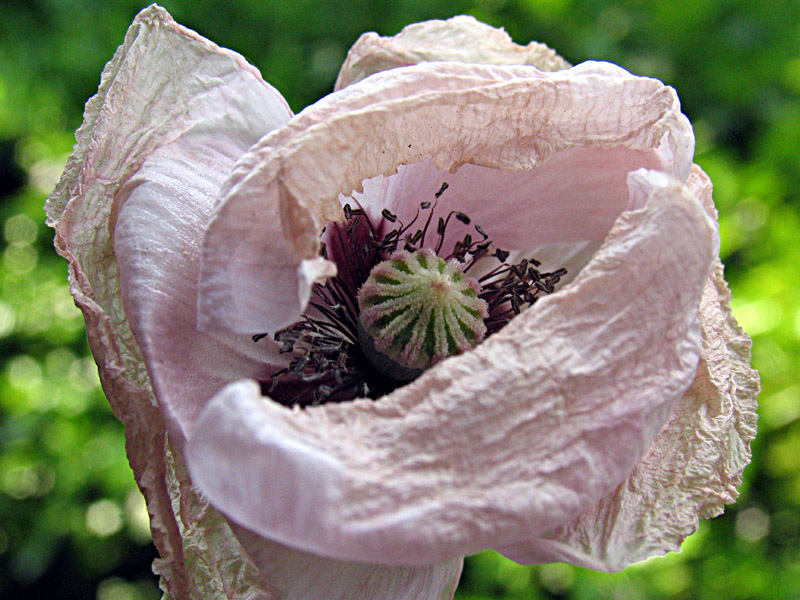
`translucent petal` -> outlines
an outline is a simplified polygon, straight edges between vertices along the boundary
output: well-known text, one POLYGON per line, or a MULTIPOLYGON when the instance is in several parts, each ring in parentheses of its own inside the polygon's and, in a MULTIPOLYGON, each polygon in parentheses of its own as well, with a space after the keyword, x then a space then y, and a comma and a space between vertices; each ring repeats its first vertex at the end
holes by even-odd
MULTIPOLYGON (((544 539, 500 550, 519 562, 547 562, 561 560, 595 569, 616 570, 651 556, 679 550, 681 542, 696 529, 700 518, 710 518, 722 512, 724 505, 735 501, 744 468, 750 461, 750 443, 756 435, 756 398, 759 388, 758 374, 750 366, 750 339, 737 324, 730 311, 730 293, 724 280, 721 265, 718 261, 705 285, 699 313, 703 337, 701 360, 694 381, 668 422, 642 460, 624 482, 595 506, 569 523, 547 534, 544 539)), ((709 178, 696 166, 687 183, 688 189, 703 202, 709 215, 716 219, 709 178)))
POLYGON ((632 202, 644 208, 626 212, 616 221, 604 243, 571 285, 539 302, 471 352, 445 360, 413 382, 376 402, 365 400, 293 411, 262 398, 257 385, 245 381, 226 387, 208 406, 187 446, 187 463, 197 484, 218 508, 237 522, 266 537, 297 548, 327 556, 389 564, 421 564, 444 561, 489 547, 507 545, 538 537, 589 509, 627 476, 647 450, 694 378, 699 358, 700 338, 697 314, 702 289, 718 250, 716 231, 701 204, 674 179, 660 172, 640 171, 631 175, 632 202))
MULTIPOLYGON (((373 211, 394 202, 386 184, 371 189, 368 179, 396 174, 404 165, 418 165, 428 160, 438 178, 449 172, 456 185, 463 180, 463 205, 475 211, 482 226, 506 240, 534 245, 559 240, 559 228, 548 225, 552 220, 565 227, 570 238, 599 239, 627 204, 625 177, 630 170, 656 166, 683 180, 689 173, 693 143, 691 128, 679 110, 674 91, 653 79, 637 78, 610 64, 587 63, 566 71, 545 74, 531 67, 494 67, 448 63, 430 63, 379 73, 324 99, 297 116, 291 123, 261 140, 241 161, 223 189, 223 198, 205 234, 200 289, 200 324, 204 329, 248 332, 273 331, 296 321, 306 304, 312 279, 300 275, 313 263, 313 276, 323 277, 327 270, 318 262, 319 236, 324 222, 342 219, 340 196, 363 191, 373 211), (580 178, 568 177, 569 168, 586 168, 586 181, 609 187, 581 187, 580 178)), ((407 212, 437 191, 422 179, 401 179, 397 191, 407 212)), ((462 198, 450 193, 444 201, 462 204, 462 198)))

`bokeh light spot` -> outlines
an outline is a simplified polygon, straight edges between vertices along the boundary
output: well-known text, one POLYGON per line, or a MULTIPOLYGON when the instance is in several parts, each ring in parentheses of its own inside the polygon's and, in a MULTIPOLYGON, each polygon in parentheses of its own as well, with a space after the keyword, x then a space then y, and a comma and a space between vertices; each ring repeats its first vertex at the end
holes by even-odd
POLYGON ((118 532, 122 529, 123 523, 122 511, 118 505, 113 501, 109 499, 102 499, 91 504, 86 511, 86 528, 93 534, 99 537, 108 537, 118 532))
POLYGON ((125 501, 125 517, 132 535, 135 539, 141 543, 149 542, 152 538, 150 527, 149 515, 147 511, 145 500, 138 488, 134 488, 128 494, 125 501))
POLYGON ((8 336, 14 329, 16 321, 16 317, 13 308, 4 302, 0 301, 0 338, 8 336))
POLYGON ((4 235, 7 242, 12 245, 28 245, 33 243, 37 237, 37 225, 31 218, 24 214, 17 214, 5 220, 4 227, 4 235))
POLYGON ((40 483, 38 474, 33 466, 17 466, 8 469, 3 473, 2 482, 3 491, 12 498, 20 500, 33 496, 38 492, 40 483))
POLYGON ((29 391, 34 389, 42 384, 42 369, 39 363, 33 357, 26 355, 21 355, 11 360, 8 367, 8 379, 10 384, 17 389, 29 391))
POLYGON ((740 511, 736 518, 735 531, 738 537, 744 540, 751 542, 757 541, 762 539, 768 535, 770 526, 770 519, 768 514, 763 509, 753 506, 740 511))
POLYGON ((543 564, 539 569, 539 580, 544 588, 554 594, 564 594, 569 591, 575 580, 574 569, 569 565, 562 563, 543 564))
POLYGON ((96 600, 142 600, 143 596, 139 588, 134 584, 125 581, 116 577, 112 577, 101 582, 98 587, 96 596, 96 600))
POLYGON ((35 248, 27 245, 21 246, 12 246, 7 247, 3 254, 3 264, 10 273, 15 274, 23 274, 28 273, 36 268, 38 261, 38 254, 35 248))

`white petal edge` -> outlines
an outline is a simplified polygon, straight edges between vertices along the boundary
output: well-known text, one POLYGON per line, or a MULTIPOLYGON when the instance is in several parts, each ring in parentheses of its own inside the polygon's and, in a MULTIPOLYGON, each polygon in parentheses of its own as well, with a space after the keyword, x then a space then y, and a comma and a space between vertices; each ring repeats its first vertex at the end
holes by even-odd
MULTIPOLYGON (((310 289, 297 275, 305 261, 318 259, 319 234, 325 221, 342 220, 339 196, 361 191, 366 179, 395 174, 400 166, 427 160, 441 173, 457 173, 458 169, 487 168, 500 172, 546 169, 549 161, 557 165, 559 153, 595 147, 602 162, 602 148, 612 153, 619 147, 642 152, 681 181, 688 176, 694 144, 690 124, 680 112, 675 91, 654 80, 634 77, 618 67, 603 63, 586 63, 565 71, 545 74, 531 67, 499 67, 445 63, 429 63, 379 73, 326 98, 299 114, 286 126, 263 138, 241 161, 226 184, 205 236, 200 288, 200 328, 207 330, 227 329, 250 333, 274 331, 297 320, 310 289)), ((645 161, 630 161, 629 170, 654 165, 645 161)))
POLYGON ((569 68, 569 64, 543 43, 532 42, 525 46, 515 44, 502 28, 495 28, 478 21, 473 17, 461 15, 444 21, 434 20, 408 25, 399 34, 389 37, 382 37, 373 32, 363 34, 350 49, 337 79, 335 90, 339 90, 380 71, 426 62, 441 61, 452 61, 477 64, 512 65, 531 65, 543 71, 553 71, 569 68))
MULTIPOLYGON (((262 397, 256 384, 244 381, 226 387, 207 407, 187 445, 186 462, 197 485, 228 518, 268 538, 322 555, 387 564, 421 564, 444 561, 489 547, 511 545, 538 537, 590 508, 627 476, 650 445, 693 380, 699 358, 700 338, 697 314, 702 288, 718 250, 716 231, 700 203, 675 180, 662 173, 640 171, 631 175, 631 181, 651 180, 652 186, 644 208, 626 212, 617 220, 607 240, 570 286, 545 298, 471 352, 444 361, 413 382, 376 402, 365 400, 304 410, 289 410, 262 397)), ((634 196, 646 186, 630 186, 634 196)))
MULTIPOLYGON (((725 505, 735 501, 742 474, 751 457, 750 444, 756 433, 756 399, 759 389, 758 373, 750 367, 750 339, 738 325, 730 310, 730 292, 724 279, 722 265, 718 260, 705 286, 699 312, 703 335, 702 358, 693 383, 650 449, 628 478, 592 509, 534 543, 499 550, 514 560, 525 563, 564 561, 584 567, 609 571, 622 569, 629 564, 671 551, 679 551, 682 541, 696 529, 700 518, 711 518, 721 513, 725 505)), ((702 201, 710 217, 716 221, 711 182, 699 167, 695 166, 686 187, 702 201)))

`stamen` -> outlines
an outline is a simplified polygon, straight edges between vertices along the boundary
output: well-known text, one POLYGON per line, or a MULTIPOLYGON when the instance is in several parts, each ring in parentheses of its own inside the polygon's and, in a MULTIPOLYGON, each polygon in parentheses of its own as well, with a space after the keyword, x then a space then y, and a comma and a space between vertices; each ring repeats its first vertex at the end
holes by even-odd
MULTIPOLYGON (((466 351, 502 327, 545 294, 552 293, 567 269, 542 274, 538 260, 524 259, 509 265, 510 252, 495 247, 488 235, 467 214, 455 210, 438 219, 434 239, 427 239, 439 199, 449 186, 444 182, 431 201, 423 201, 408 225, 388 209, 382 209, 380 221, 375 225, 361 206, 343 205, 344 221, 326 224, 320 254, 337 264, 339 274, 313 287, 309 308, 297 323, 273 335, 283 354, 292 354, 288 365, 262 382, 262 393, 288 406, 348 401, 360 396, 377 399, 420 375, 422 371, 446 357, 466 351), (460 231, 471 225, 480 240, 473 240, 472 231, 464 232, 447 256, 440 256, 453 216, 460 231), (485 260, 496 260, 500 264, 476 279, 467 274, 485 260), (422 214, 427 211, 422 228, 412 229, 422 214)), ((256 343, 268 334, 252 336, 256 343)))

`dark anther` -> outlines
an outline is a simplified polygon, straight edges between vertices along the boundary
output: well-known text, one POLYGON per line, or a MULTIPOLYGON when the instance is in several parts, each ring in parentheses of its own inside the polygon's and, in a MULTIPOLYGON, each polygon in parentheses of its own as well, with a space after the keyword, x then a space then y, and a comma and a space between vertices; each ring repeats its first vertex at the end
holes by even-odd
POLYGON ((510 266, 512 272, 516 277, 520 278, 524 278, 526 273, 526 264, 521 263, 510 266))
MULTIPOLYGON (((465 225, 472 225, 482 240, 475 242, 470 232, 455 243, 449 256, 439 255, 446 260, 453 259, 465 264, 459 268, 465 273, 491 256, 499 260, 499 265, 485 270, 478 280, 481 286, 479 296, 487 303, 489 315, 485 320, 488 335, 495 333, 528 306, 534 304, 542 293, 551 293, 567 269, 559 269, 551 273, 539 273, 540 262, 526 258, 512 265, 506 264, 511 252, 494 247, 488 235, 464 213, 453 210, 443 218, 436 215, 437 200, 449 187, 445 181, 435 195, 435 200, 420 202, 420 210, 431 209, 421 226, 414 227, 420 216, 420 211, 405 225, 389 209, 383 209, 380 225, 374 225, 362 207, 352 208, 350 204, 343 205, 344 222, 328 223, 320 254, 337 263, 338 274, 313 287, 308 312, 296 323, 273 335, 281 353, 292 353, 288 366, 273 373, 261 383, 263 392, 286 406, 306 406, 328 402, 348 401, 360 396, 377 399, 403 384, 377 372, 363 353, 359 343, 359 310, 357 294, 374 266, 392 255, 400 244, 410 252, 428 247, 438 254, 444 245, 446 231, 452 216, 465 225), (426 241, 426 235, 436 217, 438 239, 426 241)), ((265 338, 266 333, 252 336, 254 342, 265 338)))
POLYGON ((261 334, 257 334, 252 336, 252 340, 253 342, 257 342, 266 337, 270 334, 266 333, 263 333, 261 334))

